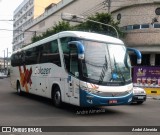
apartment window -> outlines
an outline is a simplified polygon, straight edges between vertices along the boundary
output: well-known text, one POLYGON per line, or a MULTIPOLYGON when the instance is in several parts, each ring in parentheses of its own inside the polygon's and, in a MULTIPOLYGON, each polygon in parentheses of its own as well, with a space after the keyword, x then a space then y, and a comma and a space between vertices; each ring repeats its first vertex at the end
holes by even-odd
POLYGON ((126 25, 127 30, 132 30, 133 28, 133 26, 132 25, 128 25, 127 27, 126 25))
POLYGON ((141 27, 142 29, 147 28, 149 28, 149 24, 142 24, 141 27))
POLYGON ((140 25, 133 25, 133 29, 140 29, 140 25))
POLYGON ((160 28, 160 24, 154 24, 154 28, 160 28))

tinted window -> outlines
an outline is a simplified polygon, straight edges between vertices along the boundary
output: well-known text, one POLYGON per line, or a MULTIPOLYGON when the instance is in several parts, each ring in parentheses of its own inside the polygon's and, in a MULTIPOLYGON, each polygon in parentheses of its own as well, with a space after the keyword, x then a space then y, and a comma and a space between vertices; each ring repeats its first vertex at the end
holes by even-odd
POLYGON ((74 73, 78 72, 78 56, 77 47, 74 45, 73 44, 70 48, 70 73, 74 75, 75 77, 76 74, 74 73))
POLYGON ((27 50, 26 49, 25 56, 25 64, 28 65, 33 64, 37 64, 38 63, 37 59, 38 55, 38 51, 37 51, 36 47, 32 48, 31 48, 27 50))
POLYGON ((41 54, 40 59, 40 63, 53 63, 59 66, 61 66, 60 56, 58 47, 58 43, 57 40, 54 40, 54 41, 46 43, 41 46, 42 47, 41 51, 42 49, 40 56, 41 54))
POLYGON ((130 24, 128 27, 127 25, 127 30, 132 30, 133 28, 132 24, 131 26, 130 24))
POLYGON ((141 26, 142 30, 144 28, 149 28, 149 24, 142 24, 141 26))
POLYGON ((56 40, 49 42, 39 46, 31 48, 22 52, 18 53, 12 55, 11 60, 11 65, 14 66, 27 65, 35 64, 46 63, 53 63, 59 66, 61 66, 60 56, 58 47, 58 43, 57 40, 56 40))
POLYGON ((24 64, 24 56, 25 58, 24 52, 18 52, 20 53, 13 54, 11 57, 11 65, 14 66, 19 66, 24 64))
POLYGON ((133 25, 133 29, 140 29, 140 25, 133 25))
POLYGON ((160 24, 154 24, 154 28, 160 28, 160 24))
POLYGON ((65 37, 60 39, 61 43, 61 47, 63 52, 64 62, 65 64, 65 68, 67 69, 68 72, 69 70, 69 53, 68 42, 72 41, 76 41, 78 39, 71 37, 65 37))

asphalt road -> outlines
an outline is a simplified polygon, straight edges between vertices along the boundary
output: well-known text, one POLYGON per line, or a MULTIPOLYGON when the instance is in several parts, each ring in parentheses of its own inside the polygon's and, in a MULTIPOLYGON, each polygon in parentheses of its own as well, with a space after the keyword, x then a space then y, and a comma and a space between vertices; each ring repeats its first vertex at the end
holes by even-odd
MULTIPOLYGON (((27 94, 23 94, 22 96, 17 95, 15 90, 10 86, 9 77, 4 79, 0 79, 0 126, 156 126, 160 126, 160 100, 147 99, 147 100, 144 104, 140 105, 113 106, 97 108, 81 108, 65 104, 61 109, 54 107, 51 103, 49 99, 44 98, 37 96, 27 94)), ((98 132, 92 133, 79 132, 75 135, 84 134, 93 135, 100 134, 105 135, 109 133, 107 132, 96 133, 98 132)), ((47 135, 52 134, 65 135, 74 134, 76 133, 57 132, 59 133, 52 132, 54 133, 40 133, 47 135)), ((23 133, 0 133, 0 135, 4 134, 7 135, 20 135, 23 133)), ((117 135, 121 134, 125 135, 130 134, 138 134, 136 133, 111 133, 108 134, 118 134, 117 135)), ((150 133, 156 135, 159 133, 150 133)), ((145 133, 137 133, 141 135, 145 133)), ((30 135, 30 134, 24 133, 30 135)))

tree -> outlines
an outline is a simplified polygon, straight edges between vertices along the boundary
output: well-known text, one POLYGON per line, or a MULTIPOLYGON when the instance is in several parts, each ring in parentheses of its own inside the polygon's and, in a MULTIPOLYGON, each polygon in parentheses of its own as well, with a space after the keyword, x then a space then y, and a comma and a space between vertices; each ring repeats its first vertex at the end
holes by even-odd
POLYGON ((42 35, 37 36, 33 36, 31 40, 32 40, 32 44, 33 43, 42 39, 50 36, 59 32, 64 31, 71 30, 72 28, 70 24, 69 23, 69 22, 62 21, 60 22, 59 20, 58 24, 55 24, 51 29, 47 29, 47 31, 43 33, 42 34, 42 35))
MULTIPOLYGON (((90 31, 103 34, 113 36, 117 37, 115 36, 117 36, 116 31, 112 28, 111 27, 100 24, 95 23, 90 21, 87 21, 83 23, 76 26, 75 25, 75 30, 90 31)), ((88 17, 88 19, 99 22, 106 24, 112 25, 112 26, 116 28, 121 38, 122 37, 125 35, 123 33, 118 26, 119 25, 119 21, 115 22, 112 17, 111 14, 103 13, 97 13, 93 16, 88 17)))
MULTIPOLYGON (((117 36, 115 30, 113 28, 103 25, 91 22, 92 21, 87 21, 78 25, 72 26, 71 26, 69 22, 63 21, 59 21, 58 24, 54 24, 54 25, 51 29, 47 29, 47 31, 38 36, 33 36, 32 39, 32 43, 44 38, 45 38, 52 35, 62 31, 73 30, 87 31, 99 33, 112 36, 117 36)), ((88 19, 100 22, 102 23, 111 25, 116 28, 121 38, 122 37, 124 36, 124 34, 120 29, 118 26, 119 22, 115 22, 112 17, 111 14, 103 13, 96 13, 96 14, 89 17, 88 18, 88 19)))

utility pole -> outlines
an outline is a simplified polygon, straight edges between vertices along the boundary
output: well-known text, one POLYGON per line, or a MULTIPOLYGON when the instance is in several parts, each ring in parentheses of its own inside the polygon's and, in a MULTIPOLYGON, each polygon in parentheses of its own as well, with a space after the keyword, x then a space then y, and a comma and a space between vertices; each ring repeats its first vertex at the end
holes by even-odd
POLYGON ((4 51, 4 71, 5 69, 5 49, 4 51))
POLYGON ((111 6, 111 0, 106 0, 106 1, 108 4, 108 12, 110 15, 111 10, 110 12, 111 6))
POLYGON ((7 50, 7 57, 6 61, 7 65, 7 76, 8 74, 8 47, 7 50))

